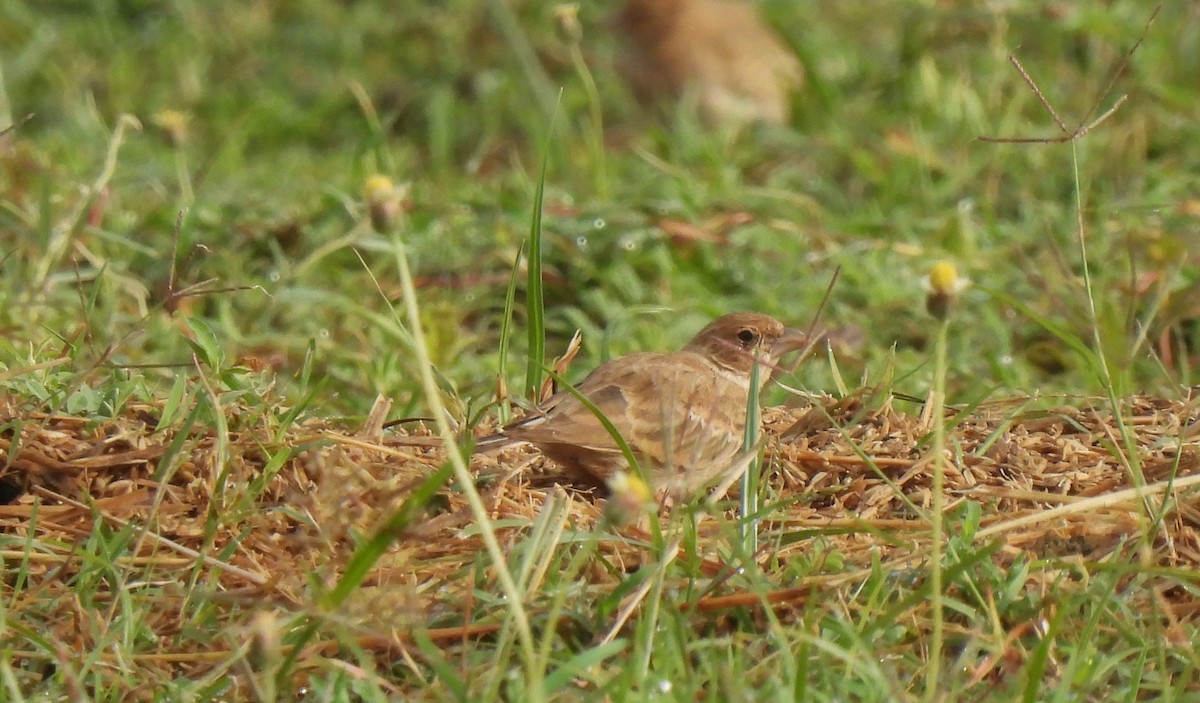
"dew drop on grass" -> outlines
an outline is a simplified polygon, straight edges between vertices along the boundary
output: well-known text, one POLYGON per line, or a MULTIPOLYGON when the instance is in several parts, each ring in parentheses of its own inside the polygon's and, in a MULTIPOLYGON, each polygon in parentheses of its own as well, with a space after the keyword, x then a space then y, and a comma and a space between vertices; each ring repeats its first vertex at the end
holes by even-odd
POLYGON ((655 687, 657 691, 661 694, 667 694, 671 692, 672 688, 672 684, 670 680, 666 679, 660 679, 657 683, 655 687))
POLYGON ((632 251, 637 248, 637 244, 633 236, 627 235, 620 238, 620 246, 627 251, 632 251))
POLYGON ((327 328, 321 328, 318 332, 317 336, 321 339, 329 339, 331 335, 327 328))
POLYGON ((582 249, 586 249, 588 245, 588 239, 585 235, 581 235, 576 238, 576 244, 578 248, 582 249))
POLYGON ((268 280, 271 282, 278 282, 281 278, 281 273, 277 270, 271 270, 268 275, 268 280))
POLYGON ((597 230, 602 230, 607 226, 606 219, 598 217, 592 221, 592 227, 597 230))
POLYGON ((1005 354, 1000 356, 998 360, 1001 365, 1008 366, 1013 364, 1014 360, 1013 356, 1009 354, 1005 354))

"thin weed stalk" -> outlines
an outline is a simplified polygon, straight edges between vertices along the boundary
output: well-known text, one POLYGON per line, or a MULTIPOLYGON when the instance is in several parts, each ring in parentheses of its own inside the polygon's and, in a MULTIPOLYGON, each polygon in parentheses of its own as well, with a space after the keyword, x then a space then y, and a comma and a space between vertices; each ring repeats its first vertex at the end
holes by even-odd
MULTIPOLYGON (((1089 318, 1098 369, 1102 376, 1102 381, 1112 413, 1123 443, 1120 453, 1123 462, 1135 487, 1142 490, 1147 486, 1138 455, 1136 439, 1124 421, 1118 397, 1118 392, 1102 341, 1099 314, 1096 307, 1092 276, 1087 254, 1087 231, 1083 218, 1084 206, 1076 142, 1072 141, 1072 173, 1074 182, 1077 235, 1084 288, 1088 306, 1089 318)), ((1149 502, 1141 503, 1146 521, 1153 521, 1154 510, 1149 502)), ((1150 540, 1150 530, 1143 530, 1143 539, 1150 540)))
POLYGON ((45 255, 39 260, 29 288, 30 295, 38 294, 49 278, 51 271, 63 258, 66 254, 82 219, 95 200, 107 187, 115 173, 119 154, 129 128, 140 130, 142 125, 134 116, 122 113, 118 118, 112 136, 109 141, 100 173, 79 199, 76 206, 67 217, 54 226, 50 240, 47 244, 45 255))
POLYGON ((391 230, 393 252, 399 273, 406 321, 412 338, 412 351, 415 355, 422 388, 431 413, 445 448, 447 460, 470 509, 506 600, 506 606, 516 631, 522 660, 526 671, 528 700, 539 703, 544 699, 543 682, 538 670, 536 647, 529 618, 524 606, 521 592, 507 565, 506 556, 500 545, 492 526, 487 508, 484 504, 459 446, 434 375, 433 365, 424 335, 413 276, 408 262, 407 251, 394 217, 381 217, 378 229, 391 230))
POLYGON ((445 443, 448 458, 453 468, 456 479, 468 502, 472 514, 480 528, 480 534, 494 566, 500 586, 507 598, 507 606, 517 630, 519 644, 529 678, 527 691, 530 702, 539 703, 543 699, 540 680, 537 675, 534 639, 529 619, 522 602, 521 594, 507 566, 505 555, 491 526, 489 515, 458 446, 437 386, 422 329, 419 309, 416 300, 416 292, 403 243, 398 235, 393 238, 394 253, 400 274, 406 312, 412 335, 423 388, 440 435, 445 443))
POLYGON ((926 303, 927 311, 937 320, 937 331, 934 343, 934 369, 928 405, 928 416, 932 426, 932 473, 930 506, 929 591, 929 603, 932 612, 930 642, 925 681, 925 699, 931 702, 938 699, 941 667, 944 647, 944 584, 943 561, 946 546, 944 516, 945 508, 946 435, 945 397, 946 393, 948 330, 958 294, 970 284, 967 279, 959 277, 953 263, 939 262, 932 267, 925 282, 928 293, 926 303))
POLYGON ((517 62, 533 96, 545 115, 549 115, 558 111, 554 101, 554 90, 553 83, 543 67, 526 33, 508 0, 489 0, 487 4, 501 36, 517 62))
MULTIPOLYGON (((525 552, 516 574, 516 586, 533 598, 538 592, 565 527, 567 501, 565 496, 560 490, 547 496, 536 519, 520 545, 525 552)), ((550 693, 544 688, 549 651, 546 640, 556 632, 552 618, 537 646, 537 655, 532 667, 543 687, 543 695, 550 693)), ((499 634, 495 657, 496 661, 503 661, 507 656, 512 640, 512 629, 506 621, 499 634)), ((503 677, 491 677, 488 687, 480 694, 480 700, 495 700, 499 698, 503 677)))
POLYGON ((944 411, 946 371, 946 352, 949 321, 943 318, 939 324, 934 348, 935 356, 934 378, 931 396, 931 415, 933 423, 933 453, 931 511, 930 577, 930 606, 932 613, 930 647, 926 677, 926 700, 933 701, 937 700, 941 661, 944 642, 943 584, 942 562, 944 547, 944 526, 945 424, 944 411))
POLYGON ((591 71, 588 66, 581 48, 583 31, 578 19, 578 5, 561 5, 556 12, 560 32, 563 36, 573 68, 581 81, 587 98, 588 114, 588 123, 583 130, 589 154, 594 182, 598 197, 605 200, 611 198, 611 193, 604 141, 603 110, 599 91, 591 71))
MULTIPOLYGON (((1101 331, 1101 319, 1097 308, 1091 269, 1088 258, 1087 231, 1084 220, 1084 205, 1079 164, 1078 141, 1114 114, 1125 103, 1127 95, 1120 96, 1111 107, 1094 120, 1090 120, 1129 67, 1134 56, 1142 45, 1162 8, 1159 2, 1152 11, 1138 39, 1115 67, 1107 83, 1074 131, 1069 131, 1065 123, 1036 82, 1015 56, 1010 55, 1009 59, 1031 91, 1054 120, 1063 135, 1056 137, 978 137, 981 141, 997 143, 1038 144, 1067 143, 1071 144, 1071 162, 1075 201, 1075 224, 1093 348, 1084 350, 1085 357, 1092 361, 1100 378, 1124 447, 1114 448, 1137 490, 1143 490, 1147 485, 1136 450, 1137 442, 1123 419, 1118 395, 1125 390, 1126 382, 1119 390, 1104 347, 1101 331)), ((1142 516, 1148 523, 1153 522, 1154 509, 1147 501, 1140 501, 1142 516)), ((1142 532, 1142 539, 1149 547, 1150 531, 1149 527, 1142 532)), ((1133 349, 1140 343, 1135 341, 1133 349)))

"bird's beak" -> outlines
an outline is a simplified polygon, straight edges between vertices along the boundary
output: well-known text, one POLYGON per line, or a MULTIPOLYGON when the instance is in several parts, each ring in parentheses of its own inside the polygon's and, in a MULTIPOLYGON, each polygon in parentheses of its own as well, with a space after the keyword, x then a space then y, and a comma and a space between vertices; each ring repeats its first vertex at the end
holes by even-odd
POLYGON ((810 337, 805 331, 791 328, 786 328, 784 334, 776 340, 773 346, 775 355, 778 357, 790 352, 801 350, 808 346, 810 342, 810 337))
POLYGON ((793 372, 801 360, 797 358, 790 370, 785 368, 777 362, 784 356, 792 352, 803 350, 805 357, 810 349, 814 339, 819 339, 821 335, 810 335, 803 331, 791 328, 786 328, 783 335, 776 339, 772 346, 772 356, 776 361, 770 377, 775 378, 786 371, 793 372))

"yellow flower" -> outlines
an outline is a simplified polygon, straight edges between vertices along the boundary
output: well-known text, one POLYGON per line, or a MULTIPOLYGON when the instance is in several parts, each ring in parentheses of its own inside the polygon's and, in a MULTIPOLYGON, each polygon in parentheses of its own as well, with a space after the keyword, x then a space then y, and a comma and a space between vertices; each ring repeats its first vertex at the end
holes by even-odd
POLYGON ((379 174, 374 174, 367 179, 363 192, 372 226, 379 233, 385 232, 395 220, 401 211, 401 203, 402 191, 386 176, 379 174))
POLYGON ((930 288, 934 291, 943 294, 953 292, 960 283, 955 267, 952 262, 943 261, 935 264, 932 268, 928 277, 930 288))
POLYGON ((187 140, 190 117, 187 113, 172 109, 163 109, 151 115, 151 123, 161 132, 170 146, 177 148, 183 145, 187 140))
POLYGON ((607 483, 610 493, 605 508, 606 517, 617 525, 632 522, 644 514, 651 512, 655 504, 653 492, 644 480, 630 472, 622 471, 613 475, 607 483))
POLYGON ((364 196, 368 203, 376 203, 390 198, 395 191, 395 186, 391 179, 384 175, 380 174, 372 174, 367 180, 364 186, 364 196))
POLYGON ((969 279, 959 276, 953 263, 948 261, 942 261, 933 265, 927 277, 921 280, 923 289, 928 293, 926 302, 928 311, 938 319, 945 319, 960 293, 970 285, 969 279))

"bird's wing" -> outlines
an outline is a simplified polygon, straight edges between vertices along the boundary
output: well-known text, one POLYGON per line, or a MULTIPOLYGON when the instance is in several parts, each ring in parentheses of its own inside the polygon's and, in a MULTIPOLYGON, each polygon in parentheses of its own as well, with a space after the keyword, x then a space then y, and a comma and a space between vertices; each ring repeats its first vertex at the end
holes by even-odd
MULTIPOLYGON (((606 362, 594 370, 576 387, 611 423, 628 442, 634 443, 634 432, 638 425, 638 399, 652 390, 653 379, 659 375, 664 354, 643 353, 630 355, 606 362)), ((505 434, 516 439, 538 443, 570 444, 598 451, 619 452, 615 441, 593 412, 569 390, 561 390, 547 402, 544 414, 529 417, 505 428, 505 434)))
MULTIPOLYGON (((657 467, 673 467, 680 470, 706 469, 708 463, 719 463, 736 453, 741 444, 747 397, 731 380, 720 375, 699 355, 689 351, 666 354, 638 354, 620 358, 597 368, 577 387, 606 417, 642 459, 657 467)), ((573 445, 597 452, 620 454, 616 443, 592 411, 567 390, 555 395, 546 414, 524 420, 506 429, 505 434, 513 438, 541 444, 573 445)))

